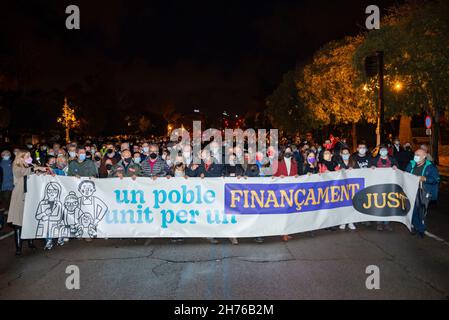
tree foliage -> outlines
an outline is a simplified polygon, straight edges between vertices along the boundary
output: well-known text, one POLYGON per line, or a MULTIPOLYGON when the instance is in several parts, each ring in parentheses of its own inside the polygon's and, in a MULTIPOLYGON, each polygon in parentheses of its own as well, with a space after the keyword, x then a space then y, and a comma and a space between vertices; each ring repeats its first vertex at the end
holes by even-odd
POLYGON ((303 132, 309 130, 318 125, 317 120, 313 118, 310 109, 305 105, 303 100, 299 98, 297 85, 298 81, 302 81, 302 73, 301 69, 295 69, 284 74, 282 81, 278 87, 266 100, 267 109, 266 110, 266 114, 273 125, 277 128, 286 132, 286 133, 293 134, 299 130, 303 132))
POLYGON ((356 123, 363 119, 372 122, 376 120, 375 106, 372 102, 371 96, 368 90, 364 90, 364 85, 355 83, 358 76, 357 70, 353 66, 352 62, 353 56, 357 48, 363 41, 363 37, 359 36, 357 37, 347 37, 339 41, 330 42, 315 54, 312 62, 304 68, 304 75, 303 80, 297 82, 298 92, 299 96, 312 112, 315 119, 324 124, 343 124, 356 123))
POLYGON ((412 115, 425 111, 433 115, 437 111, 447 110, 449 105, 449 4, 445 1, 428 1, 423 3, 411 2, 393 8, 383 22, 380 29, 368 33, 365 40, 355 52, 353 62, 360 75, 359 82, 366 82, 362 72, 364 57, 378 51, 384 51, 386 92, 385 90, 386 112, 392 116, 401 114, 412 115), (395 88, 395 83, 401 83, 403 89, 399 93, 395 88))

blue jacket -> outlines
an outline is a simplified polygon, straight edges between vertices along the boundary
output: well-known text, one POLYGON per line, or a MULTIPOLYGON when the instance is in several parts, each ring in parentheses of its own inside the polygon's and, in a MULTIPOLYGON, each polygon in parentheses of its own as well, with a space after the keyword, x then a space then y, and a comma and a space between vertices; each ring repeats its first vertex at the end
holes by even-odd
MULTIPOLYGON (((436 166, 430 161, 426 160, 423 171, 422 172, 422 176, 426 176, 426 180, 423 184, 424 190, 432 194, 432 200, 436 201, 438 198, 439 183, 440 179, 438 170, 436 166)), ((413 159, 408 165, 406 171, 411 174, 416 165, 416 163, 413 159)))
POLYGON ((6 160, 0 159, 0 191, 12 191, 14 187, 14 183, 12 167, 12 161, 10 160, 6 160))

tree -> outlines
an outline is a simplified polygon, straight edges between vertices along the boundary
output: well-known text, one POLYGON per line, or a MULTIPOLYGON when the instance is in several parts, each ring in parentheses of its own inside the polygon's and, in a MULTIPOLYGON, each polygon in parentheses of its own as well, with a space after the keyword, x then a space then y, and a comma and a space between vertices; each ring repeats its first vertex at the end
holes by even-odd
POLYGON ((354 54, 357 48, 363 41, 363 36, 347 37, 339 41, 333 41, 327 44, 314 55, 313 61, 304 68, 304 75, 303 80, 297 82, 298 92, 300 97, 312 112, 316 121, 324 125, 335 124, 352 124, 353 146, 357 144, 356 129, 356 124, 363 119, 369 122, 374 122, 376 118, 374 113, 375 108, 370 97, 370 93, 366 86, 362 84, 356 84, 355 81, 358 77, 358 74, 352 63, 354 54))
MULTIPOLYGON (((432 139, 432 152, 434 159, 438 163, 439 122, 441 114, 448 110, 449 102, 449 18, 449 4, 445 1, 428 1, 418 3, 410 2, 392 9, 379 30, 374 30, 368 33, 365 40, 358 48, 354 56, 354 65, 359 71, 363 70, 363 58, 381 49, 385 54, 385 66, 386 92, 385 99, 386 113, 392 116, 403 115, 410 116, 425 112, 432 116, 434 120, 434 125, 432 139), (394 83, 402 83, 403 88, 400 93, 394 88, 400 88, 394 83)), ((366 81, 362 75, 359 82, 366 81)))
POLYGON ((173 105, 171 104, 166 104, 162 111, 162 115, 165 120, 166 120, 167 124, 172 126, 174 130, 175 129, 179 127, 180 127, 180 123, 179 123, 182 118, 182 117, 181 113, 177 112, 173 105))
POLYGON ((140 133, 145 134, 146 134, 150 127, 151 123, 150 119, 145 116, 146 115, 142 115, 139 119, 138 122, 138 126, 140 133))
POLYGON ((67 98, 65 98, 61 116, 56 120, 64 126, 66 135, 65 136, 66 142, 70 144, 70 130, 75 128, 79 126, 80 125, 80 121, 76 118, 75 114, 75 110, 68 105, 67 98))
POLYGON ((298 68, 285 73, 282 81, 278 87, 266 100, 266 104, 267 108, 265 113, 271 123, 277 128, 289 134, 293 134, 301 130, 304 132, 309 130, 316 126, 316 121, 311 115, 311 111, 304 103, 298 94, 297 82, 302 80, 302 70, 298 68))

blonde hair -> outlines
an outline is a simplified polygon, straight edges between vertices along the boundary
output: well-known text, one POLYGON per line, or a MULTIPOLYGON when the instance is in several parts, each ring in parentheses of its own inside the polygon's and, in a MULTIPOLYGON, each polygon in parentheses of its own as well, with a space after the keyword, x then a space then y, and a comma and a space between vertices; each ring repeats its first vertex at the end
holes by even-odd
POLYGON ((13 166, 17 167, 21 167, 24 168, 27 166, 24 160, 25 159, 27 155, 31 156, 30 152, 23 150, 19 150, 17 154, 13 163, 13 166))

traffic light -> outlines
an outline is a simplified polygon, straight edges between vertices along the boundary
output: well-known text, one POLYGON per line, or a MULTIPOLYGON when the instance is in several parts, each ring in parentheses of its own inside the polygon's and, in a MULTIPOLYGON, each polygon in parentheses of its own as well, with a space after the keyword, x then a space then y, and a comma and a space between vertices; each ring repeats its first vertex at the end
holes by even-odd
POLYGON ((365 59, 365 65, 364 63, 365 68, 365 72, 366 76, 370 78, 376 76, 378 73, 378 59, 377 55, 372 55, 374 56, 367 56, 365 59))

